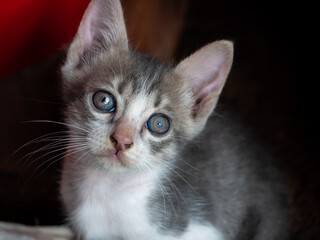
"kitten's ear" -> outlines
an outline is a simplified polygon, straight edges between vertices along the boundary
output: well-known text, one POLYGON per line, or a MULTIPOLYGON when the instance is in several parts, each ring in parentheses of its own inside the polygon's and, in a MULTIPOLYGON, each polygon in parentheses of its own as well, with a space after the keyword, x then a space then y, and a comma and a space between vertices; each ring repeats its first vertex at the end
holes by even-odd
POLYGON ((102 50, 106 51, 112 46, 119 47, 126 50, 128 49, 128 39, 121 4, 119 0, 92 0, 87 9, 79 26, 78 31, 68 51, 66 65, 70 65, 79 66, 84 62, 88 63, 89 60, 102 50))
POLYGON ((175 71, 187 81, 188 88, 190 86, 193 96, 193 117, 196 122, 205 122, 215 107, 231 67, 233 59, 233 44, 229 41, 218 41, 207 45, 202 48, 178 64, 175 71))

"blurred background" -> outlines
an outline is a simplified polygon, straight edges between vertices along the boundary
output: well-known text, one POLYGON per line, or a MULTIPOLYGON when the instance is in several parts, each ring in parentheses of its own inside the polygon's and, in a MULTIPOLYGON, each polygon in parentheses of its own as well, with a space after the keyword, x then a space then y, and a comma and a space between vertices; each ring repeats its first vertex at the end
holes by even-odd
MULTIPOLYGON (((315 36, 318 26, 314 6, 299 2, 273 1, 261 2, 257 1, 215 0, 122 0, 130 42, 136 48, 171 63, 176 63, 207 43, 221 39, 229 39, 235 43, 235 56, 234 65, 222 95, 218 111, 222 113, 224 109, 229 109, 247 129, 255 134, 273 156, 275 164, 281 171, 289 189, 288 194, 293 234, 296 239, 320 239, 320 180, 318 92, 315 75, 311 75, 312 65, 318 63, 310 56, 315 55, 315 36)), ((34 141, 20 149, 25 144, 43 135, 65 130, 62 126, 48 122, 42 123, 29 121, 39 120, 62 121, 61 109, 63 108, 59 86, 59 69, 64 57, 64 50, 73 38, 89 0, 22 0, 8 1, 0 0, 0 158, 0 221, 17 222, 30 225, 56 225, 64 223, 58 190, 62 151, 53 152, 49 150, 39 151, 47 142, 34 141)))

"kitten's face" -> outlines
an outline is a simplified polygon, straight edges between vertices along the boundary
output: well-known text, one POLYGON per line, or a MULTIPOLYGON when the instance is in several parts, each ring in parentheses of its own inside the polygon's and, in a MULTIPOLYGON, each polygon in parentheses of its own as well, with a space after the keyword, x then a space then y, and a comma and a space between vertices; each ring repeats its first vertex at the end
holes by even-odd
POLYGON ((138 53, 114 49, 108 55, 102 55, 92 66, 86 66, 86 69, 69 80, 69 84, 65 93, 68 107, 66 113, 67 123, 87 129, 79 134, 79 129, 69 128, 76 140, 81 137, 87 148, 77 154, 77 157, 84 155, 79 161, 110 169, 150 169, 160 164, 167 164, 174 157, 178 150, 190 137, 190 130, 194 131, 192 116, 192 98, 181 78, 175 73, 173 68, 164 65, 152 59, 138 53))
POLYGON ((66 109, 65 113, 70 132, 70 140, 66 159, 74 159, 77 164, 81 162, 101 168, 117 171, 132 170, 146 171, 159 166, 170 166, 179 149, 188 141, 202 131, 209 116, 212 112, 216 104, 231 66, 233 54, 232 42, 220 41, 209 44, 181 62, 175 67, 167 66, 141 54, 129 50, 127 36, 120 2, 116 0, 92 0, 81 23, 77 34, 69 49, 62 71, 66 109))

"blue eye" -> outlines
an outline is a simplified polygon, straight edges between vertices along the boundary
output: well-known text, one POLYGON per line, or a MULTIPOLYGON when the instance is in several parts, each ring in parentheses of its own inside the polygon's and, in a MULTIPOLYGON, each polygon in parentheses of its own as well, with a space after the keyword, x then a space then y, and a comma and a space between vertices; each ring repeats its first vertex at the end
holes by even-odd
POLYGON ((151 116, 145 124, 149 131, 156 134, 161 135, 167 133, 170 128, 170 124, 169 120, 165 115, 161 114, 155 114, 151 116))
POLYGON ((92 99, 93 105, 99 110, 106 113, 110 113, 115 111, 116 107, 116 103, 113 96, 107 92, 103 91, 98 91, 93 94, 92 99))

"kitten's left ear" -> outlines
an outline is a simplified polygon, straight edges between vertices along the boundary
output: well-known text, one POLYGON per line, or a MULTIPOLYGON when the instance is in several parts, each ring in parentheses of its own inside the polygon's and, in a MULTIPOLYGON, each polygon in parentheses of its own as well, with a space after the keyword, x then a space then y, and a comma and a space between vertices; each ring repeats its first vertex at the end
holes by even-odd
POLYGON ((193 96, 193 117, 195 121, 203 125, 216 106, 220 94, 232 65, 233 57, 233 44, 229 41, 217 41, 203 47, 192 55, 180 62, 176 68, 176 72, 187 82, 187 84, 191 89, 193 96))
POLYGON ((112 47, 116 47, 124 50, 128 50, 128 41, 124 18, 120 0, 92 0, 87 9, 79 26, 78 31, 74 39, 69 48, 65 68, 71 70, 84 64, 90 63, 90 60, 103 51, 106 52, 112 47))

